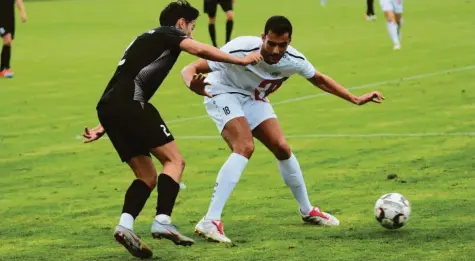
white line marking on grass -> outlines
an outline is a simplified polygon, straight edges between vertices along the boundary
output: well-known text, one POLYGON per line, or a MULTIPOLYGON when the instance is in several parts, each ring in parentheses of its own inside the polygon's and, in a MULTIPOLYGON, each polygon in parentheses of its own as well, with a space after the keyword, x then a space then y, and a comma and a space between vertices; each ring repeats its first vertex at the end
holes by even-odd
MULTIPOLYGON (((472 66, 461 67, 445 70, 437 71, 435 72, 416 75, 390 80, 372 83, 366 84, 361 85, 347 88, 349 90, 365 89, 366 88, 378 86, 406 81, 430 77, 444 74, 457 72, 471 70, 475 69, 475 65, 470 65, 472 66)), ((272 103, 273 107, 274 106, 305 100, 328 95, 328 93, 317 93, 319 94, 308 95, 295 98, 288 99, 277 102, 272 103)), ((200 116, 190 117, 166 121, 167 124, 170 124, 206 118, 210 117, 207 115, 202 115, 200 116)))
MULTIPOLYGON (((383 133, 361 134, 305 134, 285 135, 286 138, 300 138, 311 139, 334 138, 358 138, 381 137, 438 137, 461 136, 471 137, 475 136, 475 132, 456 132, 452 133, 434 132, 430 132, 428 133, 383 133)), ((209 139, 221 139, 222 137, 218 135, 204 135, 200 136, 175 136, 176 139, 194 140, 209 139)), ((83 139, 83 136, 76 136, 76 139, 83 139)), ((108 137, 104 137, 101 139, 108 139, 108 137)))

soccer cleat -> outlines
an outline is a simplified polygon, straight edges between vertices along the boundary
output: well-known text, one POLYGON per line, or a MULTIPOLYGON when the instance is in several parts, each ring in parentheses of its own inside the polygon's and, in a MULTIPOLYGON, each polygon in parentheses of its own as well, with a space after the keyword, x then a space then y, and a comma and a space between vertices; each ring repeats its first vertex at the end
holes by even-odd
POLYGON ((175 226, 171 224, 165 224, 161 223, 156 220, 154 220, 152 224, 151 233, 152 231, 152 237, 156 239, 159 239, 164 238, 172 241, 177 245, 188 246, 192 246, 190 245, 194 244, 194 240, 185 236, 178 232, 176 226, 175 226))
POLYGON ((393 49, 396 50, 400 50, 401 49, 401 45, 394 45, 393 49))
POLYGON ((376 15, 367 15, 365 12, 364 16, 367 21, 372 21, 377 20, 377 19, 376 15))
POLYGON ((332 215, 328 213, 323 212, 322 213, 318 207, 313 207, 313 209, 306 215, 305 215, 300 211, 302 219, 305 223, 316 224, 314 225, 331 226, 339 226, 340 223, 338 219, 332 215))
POLYGON ((144 259, 152 257, 153 253, 151 249, 144 243, 141 240, 133 231, 126 228, 122 226, 118 225, 115 230, 114 237, 118 243, 122 244, 133 256, 144 259))
POLYGON ((195 228, 195 232, 196 234, 209 240, 210 241, 218 243, 232 243, 230 239, 224 235, 223 224, 221 220, 209 220, 204 218, 199 221, 195 228))
POLYGON ((14 73, 13 72, 11 69, 4 69, 4 70, 0 72, 0 77, 9 78, 13 78, 14 73))

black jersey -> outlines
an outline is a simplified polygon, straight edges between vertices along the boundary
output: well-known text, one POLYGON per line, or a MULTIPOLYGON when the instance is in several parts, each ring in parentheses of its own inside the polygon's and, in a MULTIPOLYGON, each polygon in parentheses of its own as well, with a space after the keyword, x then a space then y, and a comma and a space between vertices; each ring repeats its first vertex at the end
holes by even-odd
POLYGON ((126 50, 113 76, 105 90, 99 104, 113 102, 132 101, 147 102, 155 93, 174 65, 181 51, 180 46, 181 41, 188 38, 186 34, 180 30, 172 26, 162 26, 149 31, 137 37, 129 46, 126 50))

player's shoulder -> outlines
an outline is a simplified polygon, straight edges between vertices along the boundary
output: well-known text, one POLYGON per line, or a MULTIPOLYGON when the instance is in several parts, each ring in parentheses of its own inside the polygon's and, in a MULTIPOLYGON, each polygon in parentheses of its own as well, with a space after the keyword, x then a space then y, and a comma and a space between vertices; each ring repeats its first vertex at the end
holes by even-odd
POLYGON ((183 36, 187 36, 186 35, 184 32, 173 26, 161 26, 153 29, 151 29, 144 33, 145 34, 152 34, 156 35, 167 34, 183 36))
POLYGON ((298 62, 299 61, 305 61, 307 60, 305 56, 295 48, 291 46, 288 46, 287 50, 286 50, 285 54, 288 59, 294 60, 298 62))
POLYGON ((262 39, 258 37, 254 36, 241 36, 233 39, 225 45, 225 49, 230 53, 236 53, 241 52, 245 53, 254 51, 259 50, 262 44, 262 39))

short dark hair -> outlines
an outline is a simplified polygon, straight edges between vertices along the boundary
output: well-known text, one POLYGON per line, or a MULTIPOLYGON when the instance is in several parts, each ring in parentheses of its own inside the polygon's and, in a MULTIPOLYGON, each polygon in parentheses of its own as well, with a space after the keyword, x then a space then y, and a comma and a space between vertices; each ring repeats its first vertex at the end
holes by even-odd
POLYGON ((267 21, 265 25, 264 33, 267 35, 270 31, 278 35, 282 35, 286 33, 290 34, 288 35, 290 39, 292 35, 292 25, 291 23, 286 17, 282 16, 271 16, 267 21))
POLYGON ((186 0, 176 0, 178 1, 172 2, 165 7, 162 11, 160 15, 159 21, 161 26, 175 26, 177 21, 181 18, 184 18, 188 22, 192 21, 197 19, 199 15, 199 11, 188 3, 186 0))

